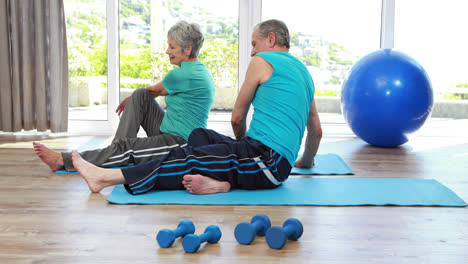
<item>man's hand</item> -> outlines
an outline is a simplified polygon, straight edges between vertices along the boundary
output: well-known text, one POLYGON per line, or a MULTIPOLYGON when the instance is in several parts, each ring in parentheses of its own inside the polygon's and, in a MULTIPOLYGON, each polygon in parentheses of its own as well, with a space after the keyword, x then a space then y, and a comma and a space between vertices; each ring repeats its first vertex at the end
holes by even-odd
POLYGON ((129 96, 123 100, 119 105, 116 110, 116 113, 120 116, 124 109, 127 103, 130 98, 130 96, 129 96))
POLYGON ((298 168, 307 168, 305 169, 313 167, 315 164, 314 158, 313 160, 312 158, 312 162, 309 162, 305 161, 303 156, 301 156, 295 163, 295 167, 298 168))

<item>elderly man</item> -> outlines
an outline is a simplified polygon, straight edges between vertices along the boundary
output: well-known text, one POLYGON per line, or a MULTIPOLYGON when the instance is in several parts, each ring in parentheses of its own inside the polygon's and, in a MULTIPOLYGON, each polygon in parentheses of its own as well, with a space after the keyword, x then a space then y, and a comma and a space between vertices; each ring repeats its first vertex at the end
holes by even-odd
POLYGON ((151 190, 172 189, 185 189, 194 194, 208 194, 228 191, 235 188, 248 189, 259 189, 276 188, 288 178, 292 166, 311 167, 314 163, 314 158, 320 143, 322 131, 319 119, 313 99, 314 93, 314 86, 311 76, 303 64, 289 53, 289 33, 285 24, 278 20, 268 20, 257 25, 252 35, 252 58, 232 114, 232 126, 237 139, 232 139, 207 129, 196 129, 190 134, 187 147, 174 148, 165 157, 135 166, 119 170, 99 168, 83 160, 75 150, 72 155, 74 166, 86 181, 92 192, 98 192, 106 187, 122 183, 130 194, 140 194, 151 190), (306 126, 308 130, 304 155, 296 161, 306 126), (249 129, 246 134, 246 116, 251 103, 255 108, 249 129))

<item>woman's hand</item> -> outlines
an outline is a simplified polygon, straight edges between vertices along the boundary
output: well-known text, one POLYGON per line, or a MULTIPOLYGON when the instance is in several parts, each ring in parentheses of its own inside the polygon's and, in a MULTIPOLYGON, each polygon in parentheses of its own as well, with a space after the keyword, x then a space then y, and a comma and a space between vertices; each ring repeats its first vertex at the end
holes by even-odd
POLYGON ((127 103, 130 98, 130 96, 129 96, 123 100, 119 105, 116 110, 116 113, 120 116, 124 109, 127 103))

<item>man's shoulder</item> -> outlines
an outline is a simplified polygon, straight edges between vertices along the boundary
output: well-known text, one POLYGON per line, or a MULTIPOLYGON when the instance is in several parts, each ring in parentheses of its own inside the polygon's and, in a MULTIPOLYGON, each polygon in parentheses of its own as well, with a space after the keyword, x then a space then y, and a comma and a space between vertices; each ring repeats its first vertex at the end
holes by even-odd
POLYGON ((272 64, 270 62, 263 58, 259 56, 254 56, 251 61, 249 65, 249 67, 247 71, 247 75, 252 77, 253 76, 252 80, 256 80, 254 81, 258 83, 256 84, 261 84, 268 80, 272 73, 274 68, 272 64))
POLYGON ((260 57, 266 60, 271 63, 277 62, 280 63, 291 61, 297 62, 301 62, 302 63, 300 60, 288 52, 276 51, 267 51, 269 52, 264 52, 256 54, 257 56, 255 57, 260 57))
POLYGON ((266 59, 260 56, 254 56, 251 61, 250 61, 248 70, 251 71, 264 71, 266 67, 267 68, 273 68, 271 63, 266 59))

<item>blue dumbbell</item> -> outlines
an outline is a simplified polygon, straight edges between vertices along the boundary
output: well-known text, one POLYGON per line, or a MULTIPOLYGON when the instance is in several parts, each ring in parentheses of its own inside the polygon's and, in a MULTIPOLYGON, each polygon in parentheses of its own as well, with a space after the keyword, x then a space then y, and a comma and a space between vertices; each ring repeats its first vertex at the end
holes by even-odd
POLYGON ((296 240, 302 236, 303 230, 303 225, 299 220, 294 218, 290 218, 285 221, 282 227, 278 226, 274 226, 267 230, 266 235, 266 240, 270 248, 275 249, 280 249, 284 246, 288 239, 291 240, 296 240))
POLYGON ((189 220, 182 220, 178 225, 178 227, 174 230, 164 229, 159 231, 157 235, 156 239, 160 247, 165 248, 171 247, 177 237, 182 237, 188 234, 192 234, 195 232, 195 228, 193 222, 189 220))
POLYGON ((254 239, 256 235, 265 236, 266 231, 271 227, 271 223, 269 217, 263 214, 257 214, 252 218, 250 223, 246 222, 242 222, 237 225, 234 232, 235 237, 238 242, 245 245, 250 244, 254 239))
POLYGON ((182 244, 185 251, 186 252, 191 253, 195 253, 203 242, 207 242, 211 244, 217 243, 220 239, 222 235, 221 231, 218 226, 213 225, 210 225, 205 229, 204 233, 198 236, 193 234, 190 234, 184 237, 182 244))

